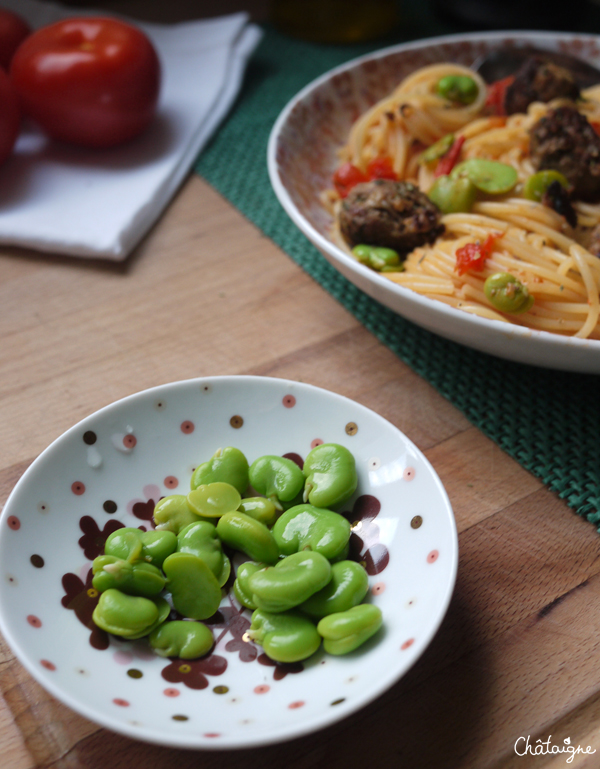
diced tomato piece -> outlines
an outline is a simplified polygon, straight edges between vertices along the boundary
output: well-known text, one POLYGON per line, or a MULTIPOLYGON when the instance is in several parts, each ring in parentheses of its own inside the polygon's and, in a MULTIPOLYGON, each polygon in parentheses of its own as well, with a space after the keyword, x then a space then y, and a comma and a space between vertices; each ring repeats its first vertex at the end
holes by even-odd
POLYGON ((377 178, 395 180, 397 179, 397 175, 394 170, 391 158, 386 156, 373 159, 367 164, 367 175, 369 180, 377 178))
POLYGON ((433 176, 437 177, 450 174, 450 173, 457 162, 463 145, 465 141, 465 136, 459 136, 454 141, 447 153, 440 159, 433 176))
POLYGON ((455 270, 460 276, 470 271, 476 271, 481 272, 484 268, 486 260, 492 253, 496 240, 502 237, 502 233, 490 233, 483 243, 479 241, 468 243, 456 250, 456 263, 455 270))
POLYGON ((334 186, 341 198, 346 197, 352 188, 357 184, 368 180, 367 176, 355 166, 348 161, 339 167, 334 174, 333 179, 334 186))
POLYGON ((495 114, 501 116, 505 116, 506 115, 504 103, 506 91, 508 87, 514 80, 514 76, 512 75, 497 81, 488 86, 485 106, 495 114))

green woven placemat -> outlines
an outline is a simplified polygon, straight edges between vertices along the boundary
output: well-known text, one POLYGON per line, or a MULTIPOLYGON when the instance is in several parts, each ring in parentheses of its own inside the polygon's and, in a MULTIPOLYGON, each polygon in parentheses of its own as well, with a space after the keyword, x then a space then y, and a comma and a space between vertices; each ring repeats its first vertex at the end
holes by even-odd
MULTIPOLYGON (((268 29, 251 62, 242 93, 230 116, 197 161, 195 170, 286 252, 378 338, 460 410, 475 425, 562 498, 576 512, 598 526, 600 522, 600 377, 549 371, 501 360, 443 339, 406 321, 360 291, 339 274, 295 227, 284 212, 271 189, 266 166, 267 141, 272 126, 283 107, 303 86, 329 69, 369 50, 409 38, 380 41, 376 45, 345 47, 318 45, 294 40, 268 29)), ((412 19, 411 39, 453 31, 446 27, 412 19)))

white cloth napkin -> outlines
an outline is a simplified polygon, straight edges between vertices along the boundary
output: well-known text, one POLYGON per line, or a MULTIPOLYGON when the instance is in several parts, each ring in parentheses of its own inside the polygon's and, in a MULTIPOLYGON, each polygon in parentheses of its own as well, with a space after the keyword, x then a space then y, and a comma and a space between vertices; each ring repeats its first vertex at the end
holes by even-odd
MULTIPOLYGON (((156 119, 143 135, 130 143, 108 150, 94 151, 49 141, 34 125, 25 124, 12 156, 0 167, 0 243, 77 256, 124 260, 158 218, 189 171, 195 159, 231 106, 239 91, 247 61, 262 36, 259 28, 249 23, 247 14, 240 13, 218 18, 167 25, 132 22, 146 32, 156 47, 162 66, 162 87, 156 119)), ((64 7, 35 0, 1 0, 0 4, 20 14, 35 28, 69 16, 82 15, 64 7)))

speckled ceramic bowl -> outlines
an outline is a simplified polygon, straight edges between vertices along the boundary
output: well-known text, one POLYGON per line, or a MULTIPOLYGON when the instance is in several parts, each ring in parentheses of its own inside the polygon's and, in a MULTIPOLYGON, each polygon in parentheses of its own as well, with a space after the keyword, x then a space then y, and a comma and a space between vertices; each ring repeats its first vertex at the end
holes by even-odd
POLYGON ((23 665, 49 692, 76 711, 110 729, 138 739, 171 746, 219 749, 261 745, 300 736, 337 721, 373 700, 403 675, 431 641, 446 611, 454 585, 457 566, 457 535, 451 507, 440 481, 424 456, 397 428, 365 407, 328 391, 291 381, 256 377, 218 377, 177 382, 141 392, 106 407, 74 426, 42 453, 18 482, 0 517, 0 630, 23 665), (218 614, 208 621, 216 641, 213 651, 202 659, 184 662, 155 656, 143 639, 135 642, 114 638, 95 627, 90 617, 99 597, 91 584, 90 562, 102 551, 108 535, 122 525, 152 529, 152 510, 159 497, 188 490, 193 467, 227 444, 242 449, 250 461, 265 453, 294 454, 302 458, 319 442, 338 442, 348 447, 356 457, 360 487, 345 509, 353 524, 353 548, 369 573, 370 591, 367 599, 381 607, 385 625, 362 649, 344 657, 331 657, 321 651, 304 663, 282 665, 271 662, 258 646, 244 639, 250 616, 226 590, 218 614))
POLYGON ((337 165, 336 152, 346 141, 351 125, 360 114, 390 92, 406 76, 420 67, 442 61, 451 61, 470 66, 479 56, 502 47, 530 45, 552 50, 566 51, 600 67, 600 37, 591 35, 525 32, 493 32, 440 37, 396 46, 352 61, 324 75, 303 89, 285 108, 273 127, 268 148, 268 168, 273 189, 289 217, 333 266, 363 291, 394 311, 419 325, 444 337, 482 351, 515 361, 552 368, 600 374, 600 341, 583 340, 524 328, 475 316, 420 295, 396 284, 359 263, 336 245, 330 237, 331 216, 320 203, 320 193, 331 186, 332 175, 337 165))

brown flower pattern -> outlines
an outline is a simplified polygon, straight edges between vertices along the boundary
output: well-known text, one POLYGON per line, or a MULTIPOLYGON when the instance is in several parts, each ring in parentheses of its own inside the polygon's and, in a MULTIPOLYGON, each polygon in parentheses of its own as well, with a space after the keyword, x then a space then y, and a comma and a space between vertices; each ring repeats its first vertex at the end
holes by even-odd
POLYGON ((250 622, 243 610, 232 605, 223 607, 205 623, 214 630, 222 631, 215 639, 215 647, 226 634, 230 633, 232 637, 225 645, 225 651, 237 654, 242 662, 251 662, 257 658, 258 652, 254 643, 243 638, 250 626, 250 622))
POLYGON ((95 648, 101 650, 108 648, 109 642, 108 634, 95 625, 91 617, 99 599, 98 591, 92 585, 93 570, 89 569, 85 583, 76 575, 70 572, 62 576, 62 584, 65 594, 61 600, 62 605, 66 608, 74 611, 77 618, 91 632, 89 642, 95 648))
POLYGON ((304 669, 302 662, 288 663, 277 662, 268 657, 265 653, 261 653, 257 658, 258 663, 265 666, 274 668, 273 680, 281 680, 289 674, 296 674, 302 672, 304 669))
POLYGON ((379 574, 386 568, 389 562, 389 552, 386 546, 379 541, 379 526, 374 522, 381 509, 381 504, 377 498, 371 495, 362 495, 355 501, 352 512, 343 513, 345 517, 349 520, 352 526, 352 532, 350 540, 350 557, 362 563, 370 577, 379 574))
POLYGON ((207 676, 215 676, 222 675, 227 668, 227 660, 223 657, 211 653, 209 656, 194 660, 187 660, 175 659, 161 671, 162 677, 171 684, 181 683, 191 689, 200 690, 208 687, 209 683, 207 676))
POLYGON ((140 501, 135 502, 132 506, 132 514, 139 519, 150 523, 152 528, 154 528, 153 513, 154 513, 155 503, 153 499, 148 499, 146 502, 140 501))
POLYGON ((125 526, 124 524, 116 520, 109 520, 101 531, 94 519, 90 516, 83 516, 80 520, 80 528, 84 535, 78 541, 87 559, 91 561, 99 555, 103 553, 107 538, 115 531, 125 526))

